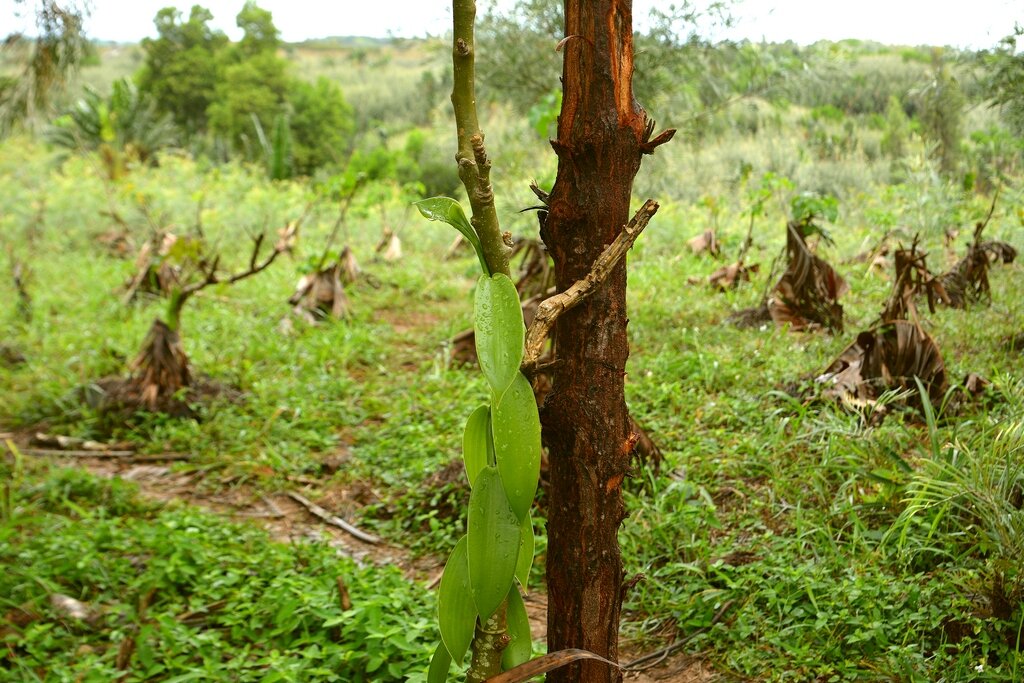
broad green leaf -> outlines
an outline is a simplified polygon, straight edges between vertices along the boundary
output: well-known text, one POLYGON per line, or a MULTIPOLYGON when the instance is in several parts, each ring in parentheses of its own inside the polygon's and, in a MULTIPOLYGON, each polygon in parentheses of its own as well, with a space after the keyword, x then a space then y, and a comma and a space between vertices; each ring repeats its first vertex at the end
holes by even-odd
POLYGON ((490 271, 486 263, 479 238, 459 203, 453 199, 446 197, 433 197, 413 203, 423 216, 429 220, 445 222, 454 227, 461 233, 474 248, 478 256, 484 275, 489 275, 490 271))
POLYGON ((486 621, 494 612, 505 598, 512 584, 516 569, 520 542, 521 526, 507 499, 497 468, 489 466, 480 471, 470 495, 468 515, 468 554, 469 576, 473 599, 481 620, 486 621))
POLYGON ((440 584, 438 598, 438 619, 443 643, 452 660, 460 664, 474 636, 477 612, 471 592, 467 554, 468 542, 464 535, 456 545, 451 554, 445 567, 440 584))
POLYGON ((508 670, 529 660, 532 656, 532 639, 528 616, 523 599, 517 587, 513 585, 507 596, 507 609, 506 613, 507 625, 507 632, 511 640, 502 652, 502 670, 508 670))
POLYGON ((521 531, 520 546, 515 575, 524 590, 528 591, 528 580, 534 557, 535 547, 535 540, 532 519, 528 513, 521 526, 521 531))
POLYGON ((525 519, 534 499, 539 478, 541 451, 541 429, 536 401, 531 385, 524 375, 517 372, 514 380, 502 399, 492 410, 492 431, 498 469, 510 503, 517 517, 521 520, 525 519))
POLYGON ((506 275, 499 273, 489 277, 483 276, 478 280, 474 303, 474 328, 476 349, 481 369, 489 383, 496 399, 495 404, 500 403, 504 394, 518 374, 524 352, 525 327, 518 293, 512 280, 506 275))
POLYGON ((488 452, 493 449, 489 428, 490 410, 488 405, 482 405, 473 412, 467 421, 464 432, 463 441, 463 455, 465 468, 470 485, 472 486, 480 470, 488 464, 488 452))
POLYGON ((430 662, 427 679, 428 683, 446 683, 452 659, 443 641, 438 645, 430 662))

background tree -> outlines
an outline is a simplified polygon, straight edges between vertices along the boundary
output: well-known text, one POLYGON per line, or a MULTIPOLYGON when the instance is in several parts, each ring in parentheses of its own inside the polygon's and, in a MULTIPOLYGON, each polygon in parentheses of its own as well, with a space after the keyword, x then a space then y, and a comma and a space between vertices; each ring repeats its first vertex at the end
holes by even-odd
POLYGON ((280 34, 273 22, 271 12, 257 6, 254 0, 248 0, 236 18, 236 25, 243 30, 243 37, 237 48, 244 54, 251 55, 266 53, 275 53, 280 47, 280 34))
POLYGON ((173 115, 188 137, 194 140, 206 132, 225 149, 250 161, 264 161, 269 148, 282 148, 270 141, 288 141, 290 161, 287 173, 272 172, 273 177, 287 177, 294 173, 309 174, 321 167, 339 163, 350 155, 355 128, 353 111, 337 84, 322 77, 313 84, 294 76, 280 51, 281 41, 271 13, 248 0, 236 17, 236 23, 244 32, 238 44, 231 44, 225 35, 208 27, 213 15, 201 6, 193 6, 188 21, 182 21, 180 11, 170 7, 159 10, 155 20, 159 37, 142 41, 146 61, 137 78, 141 92, 151 94, 160 110, 173 115))
POLYGON ((290 84, 286 63, 273 52, 263 52, 230 64, 223 69, 222 75, 214 90, 214 98, 207 110, 209 127, 212 132, 227 139, 236 150, 251 158, 256 153, 252 144, 256 136, 253 123, 254 115, 265 129, 269 129, 278 115, 283 112, 286 94, 290 84))
POLYGON ((0 75, 0 135, 5 135, 15 122, 33 119, 37 114, 46 110, 63 89, 69 77, 80 63, 88 44, 83 29, 83 20, 87 13, 87 7, 77 2, 58 3, 53 0, 46 0, 34 5, 23 0, 14 0, 17 5, 34 9, 35 37, 30 39, 17 31, 4 36, 0 56, 15 65, 14 76, 0 75))
POLYGON ((188 20, 183 22, 181 12, 173 7, 160 9, 154 20, 159 37, 142 39, 141 45, 145 55, 143 67, 137 76, 140 91, 152 95, 160 109, 171 114, 177 123, 190 137, 206 129, 207 110, 216 97, 216 89, 221 76, 222 51, 228 44, 227 35, 208 26, 213 17, 210 11, 196 4, 191 9, 188 20))
POLYGON ((938 49, 933 55, 933 74, 930 82, 915 93, 918 104, 918 116, 924 138, 932 147, 932 155, 939 161, 941 173, 951 178, 956 172, 960 162, 963 133, 963 122, 966 105, 966 98, 946 59, 938 49))
POLYGON ((1003 118, 1018 136, 1024 136, 1024 51, 1018 50, 1018 44, 1024 36, 1024 26, 1016 25, 1013 32, 1001 40, 996 48, 980 55, 986 74, 985 83, 987 91, 991 94, 993 104, 1000 107, 1003 118))

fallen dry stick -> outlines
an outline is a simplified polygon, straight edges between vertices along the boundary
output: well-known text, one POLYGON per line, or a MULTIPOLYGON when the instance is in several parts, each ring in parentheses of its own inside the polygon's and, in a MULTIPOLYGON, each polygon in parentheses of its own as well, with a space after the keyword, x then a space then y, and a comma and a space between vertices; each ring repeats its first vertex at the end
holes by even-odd
POLYGON ((310 513, 319 518, 326 523, 337 527, 345 531, 356 538, 370 544, 377 544, 381 541, 376 537, 366 533, 337 516, 333 515, 323 508, 307 499, 297 492, 292 491, 288 491, 287 495, 292 499, 305 507, 310 513))

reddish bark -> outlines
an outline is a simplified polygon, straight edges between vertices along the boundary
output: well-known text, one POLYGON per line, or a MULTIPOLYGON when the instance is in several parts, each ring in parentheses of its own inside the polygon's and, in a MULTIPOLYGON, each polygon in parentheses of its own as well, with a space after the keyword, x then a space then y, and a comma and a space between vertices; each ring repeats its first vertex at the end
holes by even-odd
MULTIPOLYGON (((547 583, 549 600, 548 651, 580 647, 616 661, 623 572, 617 537, 618 528, 625 515, 621 486, 628 468, 632 443, 624 394, 624 375, 627 356, 626 267, 623 259, 595 294, 559 319, 555 331, 557 355, 553 386, 542 411, 543 428, 549 449, 551 486, 548 519, 547 583)), ((631 0, 566 0, 566 33, 563 75, 563 101, 554 148, 560 161, 541 235, 553 258, 559 292, 586 275, 595 260, 629 220, 631 189, 643 155, 669 136, 651 141, 646 113, 634 99, 632 89, 633 58, 631 0)), ((621 681, 621 673, 599 662, 581 661, 548 674, 549 682, 621 681)))

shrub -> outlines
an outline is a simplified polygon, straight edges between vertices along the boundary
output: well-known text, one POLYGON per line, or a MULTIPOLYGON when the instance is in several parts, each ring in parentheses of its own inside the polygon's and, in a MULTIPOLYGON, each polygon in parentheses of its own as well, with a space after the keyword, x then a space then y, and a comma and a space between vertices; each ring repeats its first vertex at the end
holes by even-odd
POLYGON ((339 87, 328 79, 322 77, 313 83, 294 79, 289 86, 287 96, 290 112, 290 124, 293 142, 293 156, 295 169, 298 174, 309 174, 319 167, 341 164, 348 155, 355 127, 353 111, 339 87))

